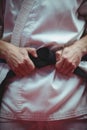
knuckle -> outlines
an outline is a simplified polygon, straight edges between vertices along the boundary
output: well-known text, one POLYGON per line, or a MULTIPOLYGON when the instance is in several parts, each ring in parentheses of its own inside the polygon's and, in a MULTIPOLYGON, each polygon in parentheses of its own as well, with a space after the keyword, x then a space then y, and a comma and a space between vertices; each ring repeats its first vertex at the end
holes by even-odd
POLYGON ((19 65, 23 65, 27 62, 28 58, 29 57, 24 57, 19 63, 19 65))
POLYGON ((35 68, 35 65, 32 65, 32 70, 36 69, 35 68))
POLYGON ((62 56, 61 55, 57 50, 56 55, 56 57, 62 56))
POLYGON ((35 65, 34 64, 29 62, 28 67, 29 67, 29 71, 31 71, 35 69, 35 65))
POLYGON ((62 59, 68 62, 72 62, 66 57, 68 56, 63 55, 62 59))
POLYGON ((34 48, 32 48, 32 52, 35 52, 37 50, 34 48))
POLYGON ((33 53, 37 52, 36 51, 36 49, 34 48, 30 48, 30 52, 33 53))
POLYGON ((72 63, 72 67, 75 68, 76 68, 76 64, 74 63, 72 63))
POLYGON ((19 67, 23 65, 23 62, 19 62, 17 66, 17 68, 21 68, 19 67))
POLYGON ((23 60, 23 63, 26 63, 29 59, 30 58, 26 56, 23 60))

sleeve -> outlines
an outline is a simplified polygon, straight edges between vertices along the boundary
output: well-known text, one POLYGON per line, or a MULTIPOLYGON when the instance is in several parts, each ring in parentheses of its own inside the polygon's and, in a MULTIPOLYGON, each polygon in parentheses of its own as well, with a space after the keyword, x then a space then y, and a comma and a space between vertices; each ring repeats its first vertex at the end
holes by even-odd
POLYGON ((4 24, 4 17, 5 5, 5 0, 0 0, 0 39, 2 37, 4 25, 3 22, 4 24))
POLYGON ((78 10, 79 16, 80 19, 84 19, 86 22, 85 28, 84 35, 87 35, 87 0, 84 0, 82 4, 81 5, 78 10))
POLYGON ((3 27, 1 17, 0 19, 0 39, 1 39, 3 32, 3 27))

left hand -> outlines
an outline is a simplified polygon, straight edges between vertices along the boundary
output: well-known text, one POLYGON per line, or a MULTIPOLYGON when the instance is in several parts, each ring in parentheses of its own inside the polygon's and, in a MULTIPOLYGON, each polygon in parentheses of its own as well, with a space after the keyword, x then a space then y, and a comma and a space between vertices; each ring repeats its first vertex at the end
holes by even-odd
POLYGON ((82 52, 80 47, 76 45, 79 45, 75 43, 75 44, 72 45, 64 48, 65 49, 56 52, 56 68, 58 72, 64 75, 71 76, 69 75, 73 75, 72 74, 75 69, 79 64, 81 60, 82 56, 82 52))

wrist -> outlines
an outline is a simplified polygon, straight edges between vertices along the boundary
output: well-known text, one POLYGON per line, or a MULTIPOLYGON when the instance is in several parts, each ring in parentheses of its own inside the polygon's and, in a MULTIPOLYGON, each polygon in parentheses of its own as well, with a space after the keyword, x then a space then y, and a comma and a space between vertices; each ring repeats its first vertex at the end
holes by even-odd
POLYGON ((11 44, 4 41, 0 40, 0 58, 2 59, 6 59, 6 57, 9 51, 9 45, 11 44))
POLYGON ((83 57, 86 53, 87 55, 87 34, 86 36, 82 38, 78 41, 76 43, 77 46, 81 51, 83 57))

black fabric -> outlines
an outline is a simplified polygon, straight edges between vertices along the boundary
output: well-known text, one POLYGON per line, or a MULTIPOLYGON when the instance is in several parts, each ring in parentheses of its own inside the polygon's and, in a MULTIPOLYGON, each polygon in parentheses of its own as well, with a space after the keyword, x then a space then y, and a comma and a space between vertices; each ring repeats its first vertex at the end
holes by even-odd
POLYGON ((50 51, 47 47, 45 47, 38 49, 37 52, 38 57, 36 58, 29 54, 29 56, 37 68, 39 68, 49 65, 55 64, 56 62, 56 57, 54 52, 50 51))

